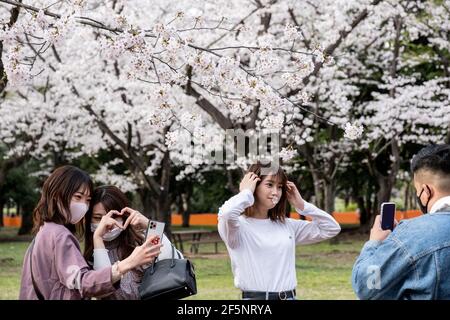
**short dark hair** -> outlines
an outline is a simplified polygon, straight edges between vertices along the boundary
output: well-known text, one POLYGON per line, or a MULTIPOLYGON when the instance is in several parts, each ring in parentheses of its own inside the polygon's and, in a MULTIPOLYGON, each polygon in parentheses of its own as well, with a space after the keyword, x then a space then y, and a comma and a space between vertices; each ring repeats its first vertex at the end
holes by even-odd
POLYGON ((436 173, 438 172, 443 173, 446 175, 450 175, 450 144, 435 144, 433 145, 429 145, 421 149, 413 158, 411 162, 411 171, 413 174, 417 172, 422 169, 429 170, 436 173))

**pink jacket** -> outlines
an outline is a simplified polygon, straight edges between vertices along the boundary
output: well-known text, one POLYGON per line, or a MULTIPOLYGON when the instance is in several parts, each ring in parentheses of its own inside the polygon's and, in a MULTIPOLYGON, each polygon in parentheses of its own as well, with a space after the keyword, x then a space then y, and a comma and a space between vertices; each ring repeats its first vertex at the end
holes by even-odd
MULTIPOLYGON (((35 240, 32 257, 32 261, 33 275, 38 289, 46 300, 73 300, 87 298, 104 295, 114 292, 120 284, 120 281, 113 286, 111 282, 111 267, 107 267, 95 271, 90 269, 81 252, 79 243, 75 236, 64 226, 50 222, 45 222, 37 234, 35 240)), ((25 255, 22 273, 19 299, 30 300, 34 300, 38 299, 33 286, 30 269, 30 247, 25 255)))

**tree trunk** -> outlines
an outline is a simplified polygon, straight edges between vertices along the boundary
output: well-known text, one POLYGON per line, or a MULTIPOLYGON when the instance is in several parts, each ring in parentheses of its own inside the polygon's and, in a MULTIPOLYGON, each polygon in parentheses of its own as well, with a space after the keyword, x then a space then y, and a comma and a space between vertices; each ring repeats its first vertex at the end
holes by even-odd
POLYGON ((356 198, 357 203, 360 210, 360 231, 366 232, 371 229, 372 223, 371 225, 373 214, 373 205, 377 201, 372 202, 373 192, 373 184, 368 184, 367 191, 365 195, 358 195, 356 198))
MULTIPOLYGON (((371 211, 369 215, 369 219, 365 222, 368 224, 361 225, 361 229, 368 231, 373 224, 376 215, 379 214, 380 209, 383 202, 388 202, 390 199, 392 191, 396 181, 397 174, 400 168, 400 150, 397 141, 394 137, 390 142, 390 147, 391 153, 394 159, 390 167, 387 175, 384 174, 378 171, 376 167, 375 160, 369 156, 368 168, 370 173, 377 181, 378 189, 375 200, 373 201, 371 211)), ((372 187, 369 183, 368 191, 372 192, 372 187)))
POLYGON ((34 209, 34 204, 30 203, 31 204, 25 204, 22 208, 22 223, 17 235, 21 235, 30 234, 32 230, 33 226, 33 222, 32 213, 34 209))
POLYGON ((152 220, 160 221, 165 223, 165 227, 164 231, 169 238, 171 235, 171 221, 170 202, 168 196, 163 191, 159 197, 155 197, 155 196, 150 190, 146 189, 141 189, 139 192, 143 208, 143 214, 147 217, 152 220))
POLYGON ((142 213, 148 218, 154 220, 156 220, 156 212, 155 203, 150 190, 145 188, 143 188, 138 190, 138 192, 142 205, 142 213))
POLYGON ((236 181, 241 181, 242 177, 243 178, 242 174, 239 174, 238 172, 238 177, 236 180, 233 176, 233 172, 232 170, 228 170, 225 168, 224 168, 227 178, 227 188, 234 194, 240 193, 239 192, 239 184, 236 185, 236 181))
POLYGON ((182 227, 187 228, 191 225, 189 223, 190 217, 190 212, 186 210, 182 212, 182 227))
POLYGON ((356 200, 358 206, 360 219, 360 226, 367 224, 367 221, 369 217, 369 212, 365 205, 364 199, 362 196, 358 196, 355 200, 356 200))
POLYGON ((410 189, 410 184, 408 183, 406 183, 404 198, 404 206, 405 210, 409 210, 408 209, 410 205, 409 201, 410 195, 409 197, 410 189))
POLYGON ((165 226, 164 231, 169 238, 170 240, 171 238, 171 216, 170 205, 170 201, 168 201, 168 197, 159 197, 157 204, 157 220, 165 223, 165 226))
POLYGON ((22 217, 22 224, 18 232, 18 235, 23 235, 30 234, 32 230, 33 226, 32 216, 28 214, 27 214, 23 216, 22 217))
POLYGON ((411 191, 409 197, 410 200, 409 201, 410 204, 409 209, 410 210, 418 209, 417 204, 417 197, 414 186, 413 186, 410 184, 411 191))
POLYGON ((0 227, 3 227, 4 226, 3 217, 4 203, 5 205, 4 201, 0 200, 0 227))
MULTIPOLYGON (((3 165, 0 169, 0 194, 4 194, 4 190, 5 191, 3 187, 5 183, 6 177, 5 171, 3 167, 3 165)), ((0 200, 0 210, 1 208, 0 215, 0 227, 2 227, 4 226, 3 215, 3 210, 5 202, 5 201, 2 197, 0 200)), ((1 57, 1 50, 0 52, 0 59, 1 57)), ((7 209, 9 212, 8 208, 8 204, 7 207, 7 209)), ((0 62, 1 64, 1 59, 0 62)))
POLYGON ((165 222, 165 232, 170 239, 172 238, 171 229, 171 214, 170 205, 171 203, 169 194, 170 188, 171 162, 168 150, 166 151, 163 160, 162 159, 161 176, 160 189, 161 191, 158 197, 157 206, 156 212, 158 221, 162 221, 165 222))
POLYGON ((388 202, 390 199, 391 194, 393 185, 393 180, 391 176, 378 176, 377 178, 379 189, 377 193, 377 208, 376 213, 379 214, 382 202, 388 202))
POLYGON ((334 180, 329 180, 331 181, 324 181, 324 203, 323 210, 330 214, 334 213, 335 207, 335 200, 336 188, 336 184, 334 180))
POLYGON ((182 216, 182 227, 189 227, 190 209, 190 204, 189 206, 190 198, 190 193, 188 192, 184 193, 182 193, 180 197, 180 204, 181 204, 180 208, 182 216))
MULTIPOLYGON (((335 205, 336 184, 334 179, 329 179, 331 180, 323 180, 324 182, 324 202, 325 206, 323 207, 322 207, 324 211, 330 214, 334 213, 335 205)), ((339 243, 339 238, 337 237, 333 237, 329 242, 330 244, 335 245, 339 243)))
POLYGON ((345 208, 349 208, 348 207, 350 203, 350 195, 346 193, 344 199, 344 204, 345 208))
POLYGON ((396 181, 396 177, 399 170, 400 164, 400 153, 398 145, 396 140, 392 138, 391 145, 391 150, 394 160, 391 166, 390 170, 389 175, 386 176, 379 173, 377 173, 377 180, 379 187, 377 194, 377 207, 376 212, 379 212, 382 202, 386 202, 390 200, 391 193, 396 181))
POLYGON ((20 227, 18 234, 21 235, 26 234, 30 234, 32 229, 33 229, 33 211, 36 204, 34 201, 25 201, 20 207, 21 211, 16 213, 18 214, 17 215, 21 214, 22 216, 22 224, 20 227))
POLYGON ((324 198, 323 191, 322 187, 323 181, 320 176, 312 166, 310 164, 310 167, 312 175, 314 188, 314 192, 316 205, 320 208, 324 208, 324 198))

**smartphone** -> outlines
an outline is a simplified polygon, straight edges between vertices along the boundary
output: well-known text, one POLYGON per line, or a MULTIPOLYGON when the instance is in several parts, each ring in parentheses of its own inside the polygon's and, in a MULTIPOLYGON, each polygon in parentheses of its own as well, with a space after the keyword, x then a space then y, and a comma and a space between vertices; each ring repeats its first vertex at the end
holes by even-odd
POLYGON ((384 230, 391 230, 391 232, 394 228, 394 221, 396 209, 395 203, 389 202, 385 202, 381 204, 381 228, 384 230))
POLYGON ((148 237, 155 236, 159 238, 153 242, 154 245, 158 244, 162 240, 165 224, 165 223, 152 220, 149 220, 145 238, 147 241, 148 237))

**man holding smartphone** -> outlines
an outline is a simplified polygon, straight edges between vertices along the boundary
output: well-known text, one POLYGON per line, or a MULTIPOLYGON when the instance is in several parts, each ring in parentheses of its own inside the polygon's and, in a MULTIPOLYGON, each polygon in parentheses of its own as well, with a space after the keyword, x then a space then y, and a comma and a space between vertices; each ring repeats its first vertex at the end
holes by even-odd
POLYGON ((450 144, 430 145, 420 150, 418 154, 412 159, 411 166, 418 203, 424 215, 416 218, 394 223, 394 230, 383 230, 380 217, 377 216, 370 234, 370 239, 364 246, 353 267, 352 276, 352 286, 357 296, 361 299, 450 299, 450 144))

